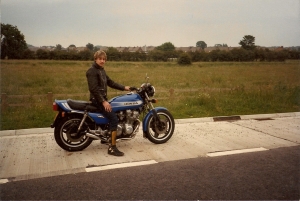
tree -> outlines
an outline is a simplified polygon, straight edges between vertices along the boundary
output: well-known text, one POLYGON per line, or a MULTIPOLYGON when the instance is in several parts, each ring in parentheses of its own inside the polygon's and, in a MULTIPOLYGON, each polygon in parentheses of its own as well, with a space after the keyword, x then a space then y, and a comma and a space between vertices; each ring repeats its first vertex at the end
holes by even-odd
POLYGON ((167 58, 165 58, 164 53, 163 51, 159 50, 155 49, 157 50, 150 51, 148 55, 150 59, 150 60, 155 61, 167 61, 167 58))
POLYGON ((175 47, 171 42, 167 42, 155 48, 158 50, 165 51, 175 51, 175 47))
POLYGON ((47 59, 48 59, 48 55, 49 57, 48 51, 42 49, 38 49, 36 52, 36 54, 37 58, 42 60, 47 59))
POLYGON ((85 51, 80 51, 78 54, 80 60, 88 61, 89 60, 93 60, 93 53, 89 50, 83 50, 85 51))
POLYGON ((90 43, 89 43, 85 46, 91 51, 93 51, 94 47, 94 45, 90 43))
POLYGON ((199 47, 203 49, 204 50, 207 46, 207 44, 203 41, 199 41, 196 43, 196 47, 199 47))
POLYGON ((203 51, 197 51, 195 52, 189 52, 190 57, 191 55, 192 62, 207 61, 209 61, 209 57, 208 53, 207 53, 203 51))
POLYGON ((255 43, 255 37, 254 37, 250 35, 245 35, 241 41, 239 43, 242 47, 243 48, 247 50, 254 50, 256 48, 255 43))
POLYGON ((100 46, 94 46, 93 52, 94 51, 95 52, 99 50, 100 50, 100 46))
POLYGON ((223 43, 224 44, 215 44, 215 47, 228 47, 228 45, 223 43))
POLYGON ((242 48, 238 48, 240 49, 235 49, 231 50, 232 56, 233 61, 254 61, 255 59, 255 55, 254 51, 247 50, 242 48))
POLYGON ((59 44, 56 45, 56 50, 62 50, 62 46, 59 44))
POLYGON ((107 52, 106 50, 107 58, 109 61, 119 61, 121 56, 120 55, 120 54, 117 49, 112 47, 108 47, 107 52))
POLYGON ((211 62, 212 60, 213 62, 218 61, 219 55, 220 50, 218 49, 214 50, 212 50, 209 54, 211 62))
POLYGON ((76 46, 74 44, 71 44, 70 46, 69 44, 68 51, 75 51, 76 50, 76 46))
POLYGON ((16 26, 13 26, 9 24, 2 24, 1 22, 1 59, 5 59, 3 58, 7 57, 10 59, 20 59, 22 58, 24 53, 28 48, 25 39, 24 35, 20 32, 16 26))
POLYGON ((191 59, 191 57, 186 53, 184 53, 180 55, 177 62, 178 62, 179 65, 191 65, 192 64, 191 59))
POLYGON ((35 55, 34 52, 28 49, 26 49, 23 54, 23 57, 21 58, 26 59, 35 59, 35 55))

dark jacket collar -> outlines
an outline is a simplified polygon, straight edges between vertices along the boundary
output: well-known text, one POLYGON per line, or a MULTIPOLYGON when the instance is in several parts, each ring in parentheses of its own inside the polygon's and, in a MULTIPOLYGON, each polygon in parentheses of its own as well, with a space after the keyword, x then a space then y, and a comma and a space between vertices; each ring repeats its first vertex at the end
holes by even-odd
POLYGON ((98 69, 104 69, 104 68, 100 66, 94 61, 93 65, 92 66, 98 69))

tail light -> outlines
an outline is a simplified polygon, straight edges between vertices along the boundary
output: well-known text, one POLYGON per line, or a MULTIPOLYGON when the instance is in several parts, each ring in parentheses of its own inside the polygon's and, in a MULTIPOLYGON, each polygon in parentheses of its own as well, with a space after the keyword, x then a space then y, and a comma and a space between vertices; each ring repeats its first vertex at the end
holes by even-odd
POLYGON ((53 111, 58 111, 58 104, 57 106, 56 102, 53 102, 53 111))

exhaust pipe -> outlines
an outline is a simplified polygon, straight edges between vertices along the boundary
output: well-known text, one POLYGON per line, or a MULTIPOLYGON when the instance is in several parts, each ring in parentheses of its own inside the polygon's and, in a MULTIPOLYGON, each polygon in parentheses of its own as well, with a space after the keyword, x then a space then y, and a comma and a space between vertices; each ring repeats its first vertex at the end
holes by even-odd
POLYGON ((120 139, 116 139, 116 142, 126 141, 134 139, 132 138, 118 138, 120 139))
POLYGON ((86 136, 92 138, 96 140, 100 140, 100 137, 99 137, 94 134, 90 133, 86 133, 86 136))

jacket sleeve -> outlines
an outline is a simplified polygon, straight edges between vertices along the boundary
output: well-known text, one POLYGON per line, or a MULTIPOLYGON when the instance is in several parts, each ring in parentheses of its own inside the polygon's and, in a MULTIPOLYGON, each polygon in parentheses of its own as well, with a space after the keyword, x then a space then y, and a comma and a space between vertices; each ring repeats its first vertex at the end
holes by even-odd
POLYGON ((112 88, 119 90, 123 90, 121 91, 125 90, 125 86, 117 83, 112 80, 106 75, 107 81, 107 85, 112 88))
POLYGON ((101 88, 98 83, 98 81, 97 72, 92 68, 90 68, 86 73, 87 80, 88 84, 89 90, 92 95, 97 101, 97 102, 101 103, 106 100, 104 98, 102 93, 104 93, 104 89, 101 89, 101 88))

